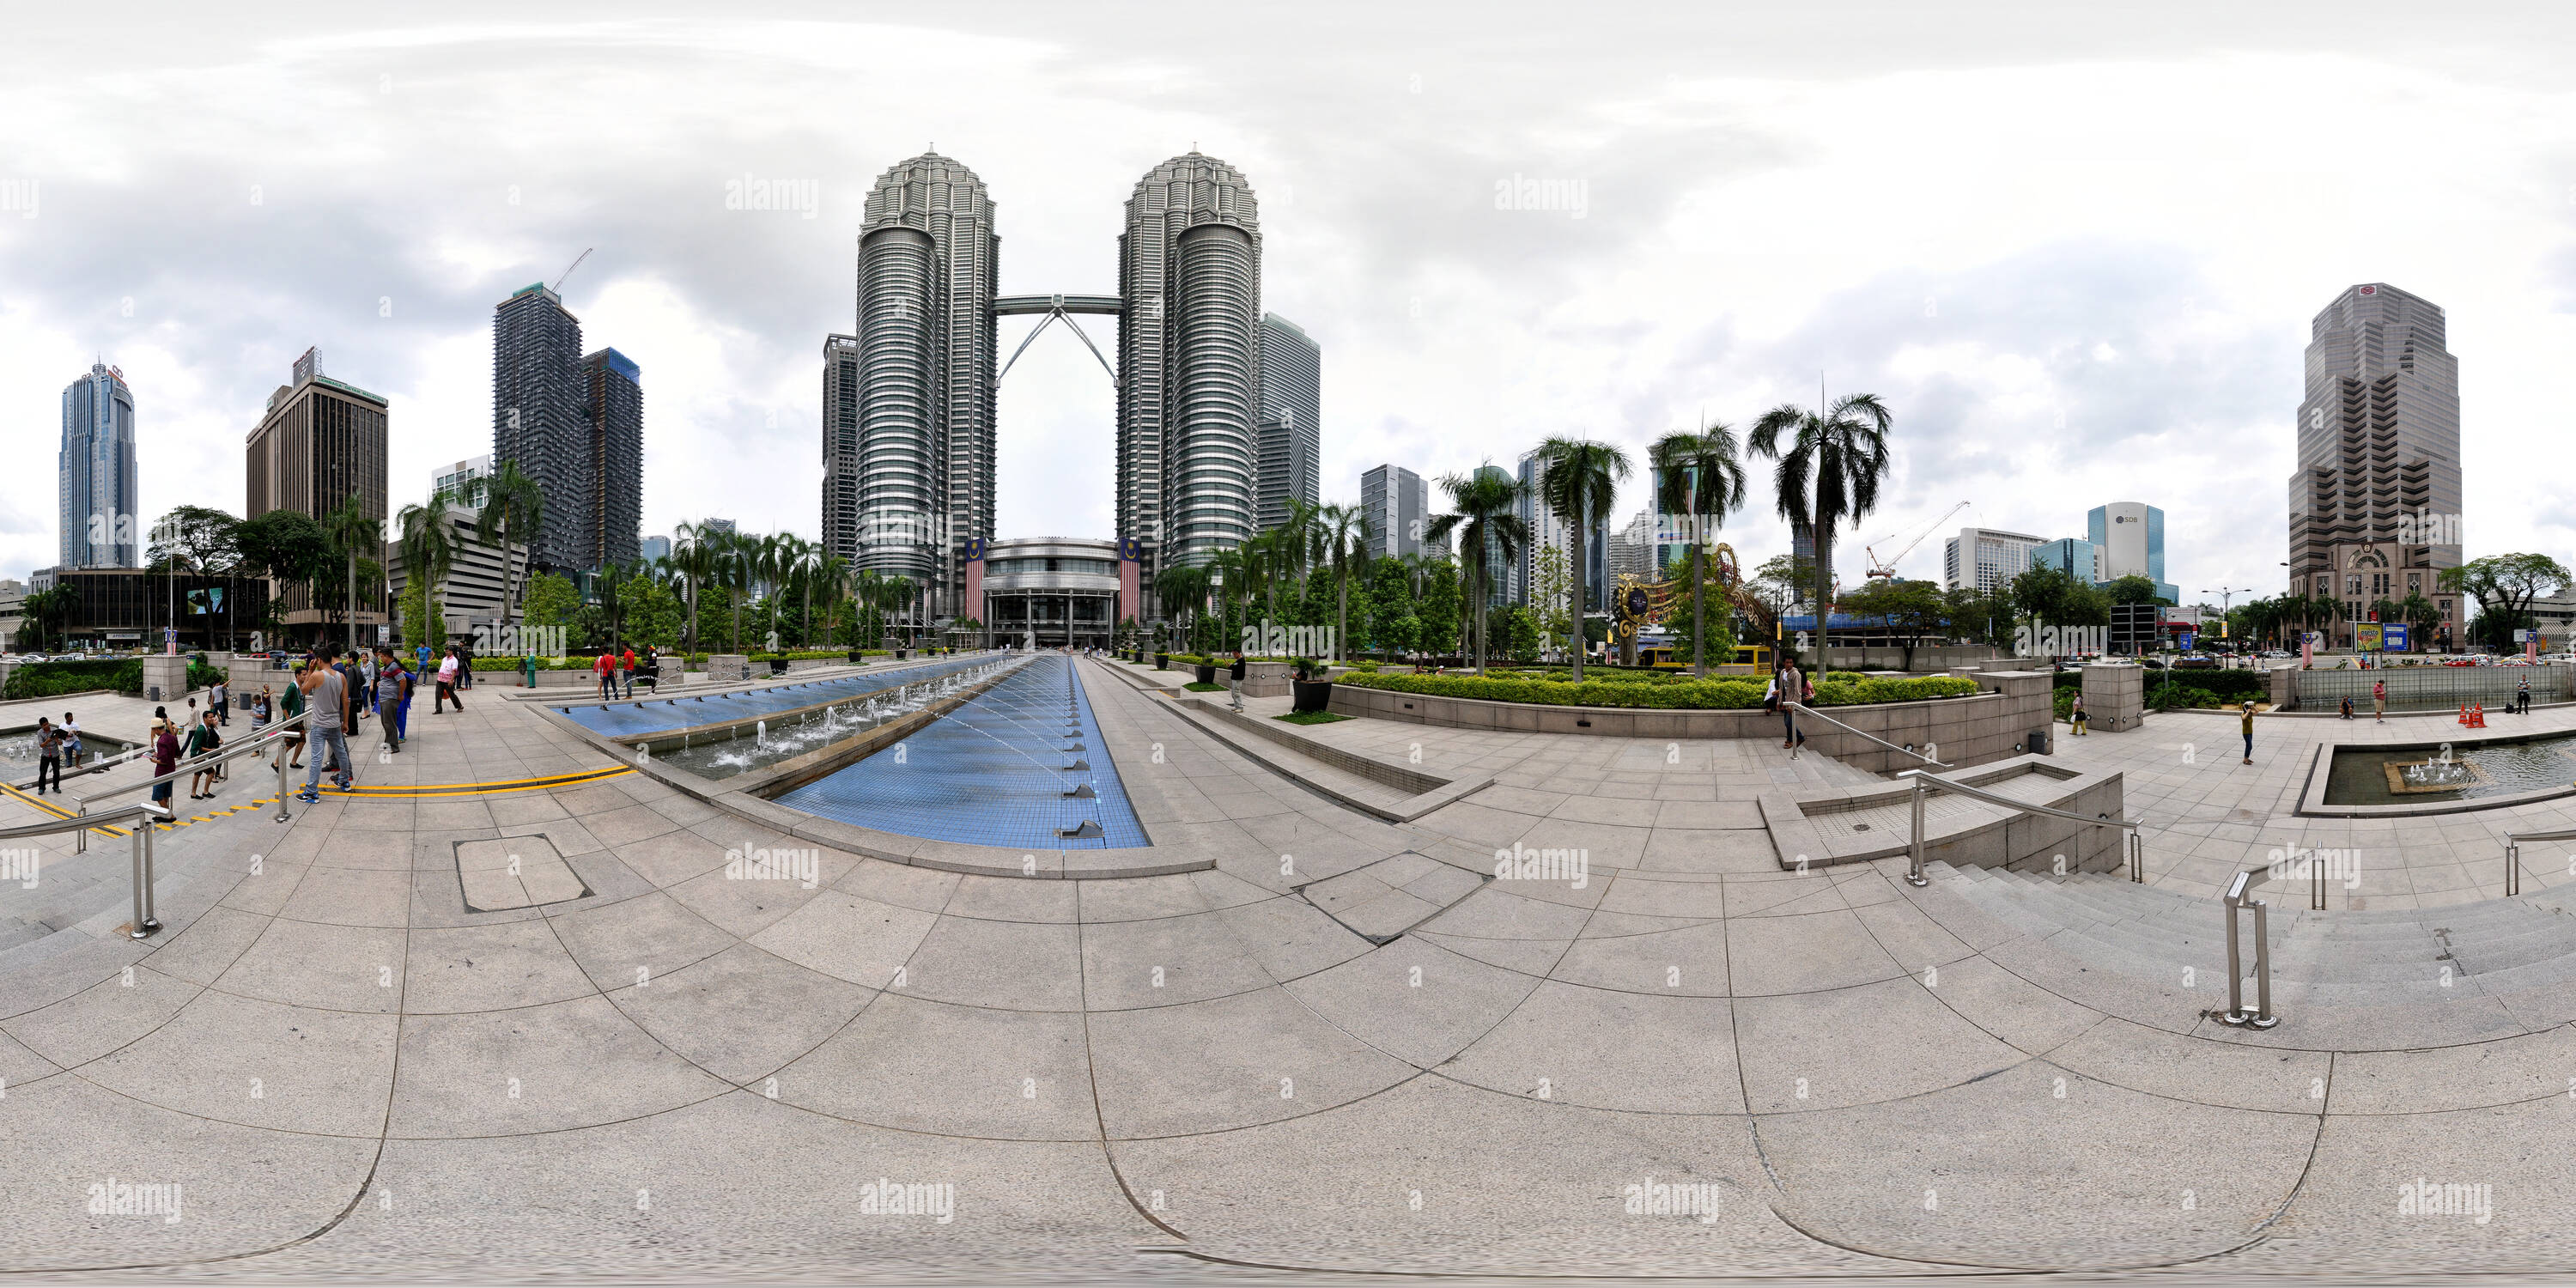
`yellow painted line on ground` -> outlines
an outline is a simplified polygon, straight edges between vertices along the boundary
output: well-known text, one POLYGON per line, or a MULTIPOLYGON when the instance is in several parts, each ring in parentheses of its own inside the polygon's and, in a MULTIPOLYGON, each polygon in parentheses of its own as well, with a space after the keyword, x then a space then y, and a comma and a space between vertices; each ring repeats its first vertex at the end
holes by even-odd
MULTIPOLYGON (((33 796, 13 786, 0 783, 0 792, 6 792, 9 796, 57 818, 65 819, 76 817, 72 812, 33 796)), ((129 830, 111 826, 99 826, 89 830, 108 836, 123 837, 130 835, 129 830)))
POLYGON ((319 795, 350 799, 403 799, 498 794, 537 790, 602 781, 636 773, 630 766, 612 766, 594 770, 546 777, 478 783, 434 784, 374 787, 321 788, 319 795))

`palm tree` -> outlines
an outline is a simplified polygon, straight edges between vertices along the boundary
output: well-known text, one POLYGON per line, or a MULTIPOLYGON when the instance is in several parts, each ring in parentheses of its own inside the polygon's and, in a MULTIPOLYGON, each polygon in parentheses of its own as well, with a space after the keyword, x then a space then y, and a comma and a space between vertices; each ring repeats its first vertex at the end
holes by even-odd
POLYGON ((1617 483, 1630 475, 1631 466, 1626 453, 1615 445, 1594 440, 1557 436, 1548 438, 1539 449, 1541 501, 1570 529, 1570 551, 1575 589, 1573 680, 1582 682, 1586 643, 1584 627, 1587 593, 1587 541, 1589 532, 1605 521, 1614 502, 1617 483))
MULTIPOLYGON (((1155 594, 1168 620, 1176 613, 1186 613, 1186 619, 1178 628, 1184 630, 1194 626, 1204 611, 1211 590, 1210 565, 1203 563, 1189 564, 1168 564, 1158 571, 1155 581, 1155 594)), ((1187 651, 1187 636, 1183 634, 1182 651, 1187 651)))
MULTIPOLYGON (((1222 626, 1234 626, 1234 605, 1245 593, 1251 576, 1245 548, 1220 549, 1198 566, 1206 568, 1222 626)), ((1219 639, 1220 651, 1225 651, 1226 641, 1219 639)), ((1240 645, 1239 635, 1234 644, 1240 645)))
POLYGON ((842 557, 815 543, 809 547, 808 580, 808 629, 810 646, 811 614, 810 599, 814 582, 818 582, 833 592, 830 601, 832 623, 826 625, 825 644, 830 647, 833 630, 831 626, 836 625, 839 602, 847 596, 848 564, 842 557))
POLYGON ((1336 627, 1334 660, 1343 660, 1347 655, 1348 585, 1354 570, 1364 576, 1368 568, 1370 527, 1365 508, 1355 505, 1336 503, 1321 507, 1317 517, 1318 532, 1335 579, 1336 599, 1336 627))
POLYGON ((382 526, 380 521, 367 517, 363 512, 359 496, 353 492, 342 506, 323 516, 322 523, 327 536, 344 558, 347 570, 345 613, 348 646, 357 647, 355 586, 357 563, 361 550, 382 550, 382 526))
POLYGON ((1436 540, 1456 532, 1472 578, 1468 605, 1479 674, 1485 673, 1490 611, 1487 601, 1488 549, 1506 561, 1516 558, 1529 541, 1529 530, 1517 512, 1525 491, 1518 479, 1486 466, 1469 475, 1445 475, 1439 482, 1449 496, 1452 512, 1433 517, 1425 528, 1425 539, 1436 540))
POLYGON ((492 475, 468 482, 469 503, 481 506, 475 529, 477 542, 499 545, 506 570, 500 624, 506 628, 511 622, 513 605, 517 599, 517 567, 510 558, 510 547, 515 544, 527 547, 529 564, 533 567, 536 541, 542 529, 544 497, 535 479, 521 470, 515 460, 503 460, 492 475))
POLYGON ((1777 461, 1774 479, 1777 514, 1812 535, 1814 541, 1819 675, 1829 666, 1828 638, 1835 530, 1846 521, 1864 517, 1875 509, 1878 485, 1889 464, 1886 440, 1893 416, 1875 394, 1854 394, 1837 400, 1823 413, 1787 403, 1762 416, 1751 433, 1752 450, 1777 461))
POLYGON ((1747 478, 1738 460, 1739 446, 1732 429, 1720 422, 1712 422, 1701 432, 1682 431, 1666 435, 1651 448, 1651 458, 1660 475, 1657 502, 1660 508, 1689 516, 1691 532, 1691 577, 1693 608, 1693 675, 1705 678, 1706 611, 1705 596, 1707 551, 1716 528, 1721 527, 1727 514, 1744 504, 1747 478))
MULTIPOLYGON (((445 515, 453 497, 443 488, 432 495, 427 506, 406 504, 397 514, 398 548, 405 566, 407 581, 419 578, 425 621, 434 613, 434 589, 445 584, 459 546, 452 526, 445 515)), ((444 636, 444 621, 427 621, 427 628, 444 636)), ((430 640, 411 641, 413 645, 428 644, 430 640)))

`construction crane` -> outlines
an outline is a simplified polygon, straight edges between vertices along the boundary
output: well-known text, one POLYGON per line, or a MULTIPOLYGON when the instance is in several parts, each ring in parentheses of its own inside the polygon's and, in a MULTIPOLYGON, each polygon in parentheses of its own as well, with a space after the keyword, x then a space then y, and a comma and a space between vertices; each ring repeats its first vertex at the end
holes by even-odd
POLYGON ((586 248, 555 282, 549 289, 559 295, 561 285, 587 258, 595 248, 586 248))
POLYGON ((1925 525, 1891 555, 1883 559, 1876 554, 1875 545, 1884 544, 1904 534, 1902 532, 1889 534, 1864 547, 1868 560, 1867 578, 1875 580, 1889 580, 1895 577, 1894 564, 1902 559, 1930 535, 1932 531, 1962 510, 1969 508, 1971 503, 1963 501, 1925 525))

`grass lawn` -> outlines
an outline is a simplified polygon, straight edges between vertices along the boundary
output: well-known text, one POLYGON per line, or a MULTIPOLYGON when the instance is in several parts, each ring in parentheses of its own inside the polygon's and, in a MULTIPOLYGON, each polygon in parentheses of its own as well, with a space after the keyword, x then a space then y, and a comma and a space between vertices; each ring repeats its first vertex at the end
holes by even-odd
POLYGON ((1298 713, 1294 712, 1278 715, 1275 719, 1298 725, 1309 725, 1326 724, 1354 718, 1349 716, 1326 711, 1322 712, 1298 713))
POLYGON ((1193 681, 1183 686, 1187 691, 1196 692, 1228 692, 1227 685, 1213 683, 1201 683, 1193 681))

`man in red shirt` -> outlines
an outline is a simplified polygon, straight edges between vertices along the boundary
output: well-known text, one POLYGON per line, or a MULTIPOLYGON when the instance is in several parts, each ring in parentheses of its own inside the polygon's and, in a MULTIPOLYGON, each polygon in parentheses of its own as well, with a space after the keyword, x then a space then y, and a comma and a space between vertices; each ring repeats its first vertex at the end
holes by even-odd
POLYGON ((637 657, 630 645, 623 651, 618 662, 618 675, 619 687, 625 697, 632 698, 632 679, 637 667, 637 657))
POLYGON ((599 690, 599 696, 604 700, 616 697, 615 660, 612 652, 603 651, 594 662, 594 672, 599 690))

